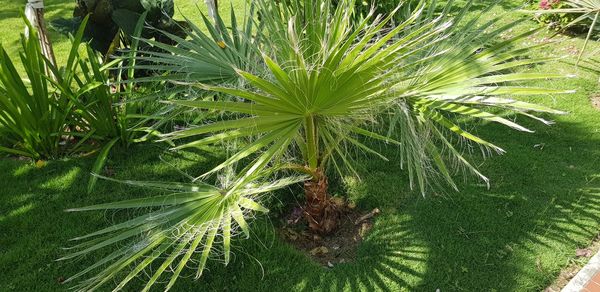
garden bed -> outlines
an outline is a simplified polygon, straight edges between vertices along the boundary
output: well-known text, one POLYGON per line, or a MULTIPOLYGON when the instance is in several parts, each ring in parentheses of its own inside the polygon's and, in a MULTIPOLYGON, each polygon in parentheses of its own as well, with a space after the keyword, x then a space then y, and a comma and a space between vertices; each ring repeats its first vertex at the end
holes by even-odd
MULTIPOLYGON (((341 228, 333 236, 317 238, 285 220, 277 230, 260 227, 269 226, 268 215, 259 215, 250 240, 236 241, 232 248, 232 260, 226 268, 220 261, 210 262, 200 281, 194 281, 190 271, 174 286, 173 291, 274 291, 326 290, 335 291, 381 290, 400 291, 448 291, 461 290, 538 291, 562 286, 576 268, 570 265, 560 274, 566 263, 583 261, 576 251, 587 245, 600 228, 600 113, 590 105, 590 95, 598 92, 598 76, 579 71, 577 78, 554 80, 541 79, 530 85, 566 91, 576 89, 574 94, 522 98, 529 101, 566 111, 568 115, 547 117, 555 120, 555 125, 547 126, 521 118, 517 120, 537 133, 517 133, 497 125, 489 124, 480 126, 482 138, 496 142, 509 153, 477 161, 481 171, 491 179, 491 187, 471 179, 457 179, 459 191, 445 190, 427 193, 425 197, 411 188, 395 149, 381 150, 390 162, 359 156, 356 164, 364 174, 361 180, 344 177, 330 186, 348 195, 358 207, 343 218, 341 228), (377 207, 381 211, 380 215, 357 224, 359 218, 377 207)), ((65 255, 69 239, 101 229, 125 217, 123 213, 98 212, 64 213, 65 209, 150 196, 158 193, 103 181, 98 181, 97 190, 91 195, 86 195, 89 173, 94 161, 94 157, 74 157, 45 162, 41 165, 18 159, 0 158, 0 291, 54 291, 69 288, 62 281, 89 266, 99 258, 91 256, 68 262, 55 260, 65 255)), ((180 173, 174 173, 173 165, 184 172, 194 174, 203 173, 215 154, 210 152, 186 152, 166 164, 158 157, 165 148, 154 144, 133 145, 129 150, 118 149, 111 155, 107 174, 116 179, 182 181, 180 173)), ((531 54, 536 57, 553 57, 564 53, 568 62, 574 62, 584 39, 561 36, 561 40, 531 54)), ((9 38, 9 53, 16 55, 14 42, 17 38, 18 13, 2 12, 1 27, 12 29, 1 36, 3 43, 9 38)), ((575 69, 562 63, 549 63, 539 66, 524 68, 522 72, 544 72, 573 73, 575 69)), ((47 2, 49 15, 69 16, 70 6, 56 0, 47 2)), ((491 13, 513 17, 512 9, 521 5, 520 1, 505 1, 491 13)), ((523 46, 545 42, 552 33, 542 33, 523 40, 523 46)), ((59 44, 56 49, 59 59, 65 59, 65 38, 53 35, 59 44)), ((537 27, 537 23, 530 21, 513 28, 512 35, 537 27)), ((142 288, 147 276, 140 276, 131 285, 131 289, 142 288)), ((16 8, 12 0, 0 0, 0 4, 16 8)), ((600 45, 592 40, 589 51, 597 50, 600 45)), ((477 2, 474 9, 484 9, 477 2)))

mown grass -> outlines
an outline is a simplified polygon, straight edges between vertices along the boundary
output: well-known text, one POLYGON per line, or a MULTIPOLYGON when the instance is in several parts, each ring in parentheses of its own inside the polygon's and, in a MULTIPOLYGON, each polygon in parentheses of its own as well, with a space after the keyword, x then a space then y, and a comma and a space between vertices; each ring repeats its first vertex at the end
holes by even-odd
MULTIPOLYGON (((597 78, 563 63, 553 63, 526 69, 544 72, 578 73, 576 78, 540 82, 536 85, 565 89, 577 89, 576 94, 531 98, 527 99, 567 111, 568 115, 553 117, 556 125, 546 126, 523 119, 518 120, 537 131, 532 134, 520 133, 492 124, 479 127, 480 134, 507 150, 507 154, 478 160, 481 169, 491 180, 491 188, 469 178, 459 185, 461 191, 430 193, 424 198, 410 188, 393 149, 383 150, 391 161, 387 163, 368 157, 359 157, 358 161, 364 175, 360 181, 347 178, 333 185, 337 191, 347 193, 363 211, 378 207, 383 212, 376 219, 374 228, 362 244, 354 261, 329 268, 321 267, 279 239, 270 227, 277 217, 258 217, 251 240, 236 241, 235 258, 228 268, 214 260, 198 282, 190 278, 181 279, 173 291, 341 291, 373 290, 394 291, 409 290, 430 291, 542 291, 575 256, 575 250, 590 243, 600 228, 600 112, 590 106, 589 95, 598 92, 597 78)), ((64 252, 59 248, 68 246, 68 239, 94 231, 132 214, 91 212, 73 214, 62 212, 67 208, 151 195, 146 191, 101 181, 94 195, 84 194, 89 172, 94 157, 52 161, 40 169, 28 162, 11 159, 0 159, 0 290, 31 291, 53 291, 67 289, 58 282, 91 264, 94 259, 84 258, 77 262, 55 262, 64 252)), ((147 144, 116 152, 108 164, 118 179, 181 180, 173 166, 193 174, 201 173, 222 156, 211 151, 185 152, 178 156, 164 156, 164 162, 157 157, 164 151, 160 144, 147 144)), ((574 62, 583 39, 559 36, 556 42, 533 54, 567 56, 566 62, 574 62)), ((517 14, 508 12, 514 5, 506 3, 492 11, 496 15, 504 13, 513 18, 517 14)), ((532 21, 513 28, 512 34, 537 26, 532 21)), ((525 42, 547 41, 548 33, 542 32, 525 42)), ((14 20, 2 18, 0 29, 6 29, 5 22, 14 20)), ((600 47, 595 41, 589 53, 600 47)), ((141 287, 135 283, 129 287, 134 291, 141 287)), ((292 196, 291 191, 281 195, 292 196)))

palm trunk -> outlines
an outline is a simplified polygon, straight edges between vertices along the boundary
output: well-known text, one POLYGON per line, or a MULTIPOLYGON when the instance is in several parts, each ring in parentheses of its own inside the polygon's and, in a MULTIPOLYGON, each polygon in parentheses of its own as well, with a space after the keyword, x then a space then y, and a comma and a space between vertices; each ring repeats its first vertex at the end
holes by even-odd
POLYGON ((304 215, 308 223, 309 229, 314 232, 322 234, 328 234, 335 230, 338 224, 340 213, 339 206, 333 203, 328 193, 328 181, 326 175, 321 173, 312 180, 306 181, 304 186, 306 199, 306 205, 304 209, 304 215))
MULTIPOLYGON (((49 39, 45 24, 44 17, 44 5, 43 0, 28 0, 26 8, 26 13, 27 17, 30 22, 37 30, 41 48, 43 54, 50 62, 54 67, 56 63, 55 58, 52 46, 49 39)), ((47 74, 50 74, 50 70, 48 70, 47 74)))
POLYGON ((213 18, 215 25, 218 25, 217 17, 218 11, 218 1, 216 0, 205 0, 205 2, 208 8, 208 11, 209 17, 213 18))

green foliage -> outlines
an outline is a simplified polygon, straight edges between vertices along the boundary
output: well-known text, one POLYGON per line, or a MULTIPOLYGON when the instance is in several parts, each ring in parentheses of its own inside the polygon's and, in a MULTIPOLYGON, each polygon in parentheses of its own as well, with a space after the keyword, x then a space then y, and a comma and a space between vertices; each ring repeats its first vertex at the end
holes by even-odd
POLYGON ((204 31, 188 18, 185 20, 189 38, 185 38, 165 32, 165 38, 169 39, 169 43, 178 44, 175 46, 147 39, 141 41, 148 46, 159 50, 147 50, 141 49, 137 58, 138 65, 132 67, 136 69, 142 69, 154 72, 156 76, 145 78, 136 78, 135 82, 160 81, 165 81, 194 86, 199 82, 206 83, 234 83, 240 79, 235 69, 250 70, 248 71, 259 70, 264 67, 260 56, 258 35, 261 29, 254 26, 255 9, 252 4, 247 14, 239 24, 232 6, 230 11, 231 15, 231 23, 227 27, 220 15, 217 15, 217 23, 213 24, 202 12, 198 11, 208 32, 204 31))
MULTIPOLYGON (((103 143, 95 163, 92 169, 92 173, 101 173, 112 147, 118 143, 127 147, 133 143, 146 141, 152 137, 158 135, 157 128, 146 126, 156 119, 152 114, 161 108, 151 107, 153 99, 146 96, 151 94, 153 87, 149 86, 145 88, 139 87, 133 82, 122 83, 123 76, 128 80, 132 80, 135 74, 136 56, 140 37, 147 14, 145 11, 140 17, 132 34, 136 38, 132 41, 130 51, 122 57, 118 58, 107 64, 102 65, 100 56, 88 46, 84 45, 88 55, 88 59, 80 58, 78 52, 86 25, 86 18, 83 22, 78 33, 73 42, 71 57, 69 59, 75 60, 68 70, 59 75, 69 79, 62 91, 68 92, 72 88, 92 88, 78 97, 74 102, 77 108, 77 122, 86 126, 82 131, 97 141, 103 143), (116 71, 116 84, 111 78, 110 70, 116 71), (70 75, 63 74, 71 71, 70 75), (129 67, 123 66, 127 62, 129 67), (143 101, 138 97, 143 96, 143 101)), ((88 193, 91 193, 97 180, 97 176, 91 176, 88 186, 88 193)), ((161 86, 157 82, 154 86, 161 86)))
POLYGON ((230 34, 220 22, 213 26, 205 19, 211 38, 195 28, 190 40, 171 37, 179 44, 172 46, 146 40, 148 44, 159 46, 163 52, 142 54, 136 60, 154 61, 158 64, 131 66, 167 72, 160 77, 140 80, 169 80, 188 91, 190 85, 221 94, 219 99, 205 98, 206 93, 193 91, 187 99, 173 100, 169 104, 215 113, 222 119, 163 135, 166 140, 188 140, 174 149, 220 145, 232 146, 228 159, 195 179, 193 185, 129 182, 135 185, 157 188, 179 194, 92 206, 81 210, 119 209, 148 207, 157 209, 139 217, 104 229, 83 238, 100 237, 76 246, 78 251, 65 258, 73 258, 122 241, 130 242, 75 276, 80 276, 102 266, 100 273, 81 283, 80 289, 93 289, 116 277, 127 267, 133 267, 116 288, 120 289, 165 253, 166 258, 145 287, 151 287, 168 267, 175 267, 166 289, 171 287, 195 251, 201 251, 198 276, 204 268, 217 234, 223 234, 225 257, 227 262, 233 220, 246 233, 247 227, 238 209, 262 210, 251 196, 257 180, 267 179, 283 169, 299 171, 309 177, 259 184, 261 192, 273 190, 304 179, 313 179, 334 169, 358 175, 350 154, 356 151, 389 159, 365 140, 384 143, 397 149, 409 174, 410 182, 424 192, 440 177, 454 187, 453 175, 456 168, 463 167, 488 181, 463 155, 458 145, 466 141, 492 151, 503 152, 501 148, 465 130, 465 125, 474 126, 473 119, 494 122, 519 131, 531 131, 503 115, 508 112, 550 123, 532 114, 536 112, 558 114, 562 112, 542 106, 517 100, 517 96, 563 93, 568 91, 526 86, 521 82, 565 77, 565 74, 515 73, 518 68, 552 60, 547 58, 530 58, 527 54, 532 47, 518 47, 519 42, 536 32, 530 31, 508 38, 500 37, 517 23, 498 26, 499 18, 481 22, 478 17, 463 20, 469 8, 451 12, 451 4, 439 8, 420 3, 409 17, 396 25, 391 24, 394 14, 375 21, 372 14, 357 23, 353 18, 355 1, 344 1, 334 9, 330 1, 289 1, 285 4, 263 0, 255 2, 263 31, 239 30, 234 23, 230 34), (201 184, 200 179, 224 172, 226 177, 217 188, 201 184), (259 48, 261 61, 254 63, 248 56, 255 56, 254 48, 259 48), (202 70, 213 67, 222 69, 222 76, 213 70, 202 70))
MULTIPOLYGON (((419 5, 419 1, 415 0, 405 0, 401 1, 395 0, 355 0, 355 10, 354 15, 355 21, 359 21, 367 16, 371 13, 385 17, 393 14, 392 22, 401 22, 411 15, 412 11, 419 5)), ((343 5, 347 5, 347 2, 343 0, 332 0, 334 6, 343 5)))
POLYGON ((585 51, 589 41, 595 31, 600 29, 600 0, 562 0, 557 3, 558 7, 547 7, 551 9, 545 9, 534 11, 534 13, 555 15, 556 14, 562 15, 563 14, 574 14, 577 16, 566 24, 565 27, 570 27, 578 25, 587 27, 587 35, 577 62, 578 64, 582 56, 585 51))
POLYGON ((140 187, 162 191, 168 194, 149 198, 135 199, 68 210, 73 211, 107 210, 141 208, 151 208, 152 211, 138 217, 74 239, 82 242, 72 247, 75 251, 59 260, 66 260, 87 254, 108 246, 117 246, 125 241, 125 246, 121 246, 96 263, 66 280, 69 282, 99 268, 106 263, 111 263, 94 276, 78 284, 76 288, 81 291, 89 291, 97 289, 123 271, 130 271, 114 289, 118 291, 153 263, 158 264, 142 291, 148 291, 161 277, 164 272, 174 268, 173 273, 164 290, 170 290, 183 270, 197 257, 199 261, 195 278, 201 277, 210 254, 215 248, 215 240, 222 241, 222 251, 225 264, 230 261, 231 239, 240 232, 244 234, 246 238, 250 236, 247 220, 252 212, 269 212, 259 202, 261 194, 302 181, 306 178, 286 178, 272 182, 264 181, 262 177, 254 177, 241 187, 238 182, 232 181, 235 177, 228 171, 220 179, 220 188, 200 183, 187 184, 174 182, 114 181, 140 187), (201 250, 200 255, 193 255, 197 250, 201 250))
POLYGON ((174 14, 174 0, 78 0, 72 19, 59 18, 51 22, 52 27, 63 33, 74 33, 80 27, 82 20, 90 14, 90 21, 86 28, 85 38, 91 40, 91 47, 104 54, 113 54, 116 46, 122 41, 125 45, 129 45, 136 26, 142 14, 146 13, 145 21, 155 29, 144 30, 144 37, 149 38, 155 38, 160 41, 163 36, 159 29, 180 35, 184 34, 182 27, 171 19, 174 14))
POLYGON ((27 78, 22 78, 15 68, 14 64, 2 46, 0 46, 0 123, 3 137, 11 144, 10 148, 0 146, 0 151, 37 159, 56 158, 62 155, 69 141, 63 137, 68 129, 67 123, 73 113, 73 105, 67 93, 56 90, 51 81, 52 76, 47 76, 47 70, 54 70, 50 62, 43 57, 36 32, 29 26, 31 32, 29 38, 21 35, 21 46, 20 59, 26 74, 27 78))
MULTIPOLYGON (((134 63, 135 52, 102 66, 100 55, 83 42, 87 16, 71 40, 71 48, 65 65, 59 68, 45 60, 40 50, 39 43, 35 32, 28 38, 22 37, 23 52, 21 58, 30 84, 24 83, 5 51, 2 48, 0 97, 2 101, 2 113, 0 123, 6 133, 6 138, 14 148, 0 147, 2 151, 38 159, 55 158, 84 151, 88 152, 101 150, 92 172, 101 172, 111 148, 117 143, 127 146, 135 142, 144 141, 156 134, 156 129, 144 127, 154 118, 146 113, 154 109, 146 103, 133 99, 143 91, 135 88, 133 82, 123 86, 111 84, 110 70, 127 60, 134 63)), ((133 78, 134 68, 125 70, 121 64, 116 76, 126 75, 129 79, 133 78)), ((138 23, 136 30, 138 37, 143 25, 144 14, 138 23)), ((96 178, 91 177, 88 192, 93 189, 96 178)), ((131 46, 137 49, 137 40, 131 46)))
MULTIPOLYGON (((109 71, 114 65, 122 63, 124 59, 117 59, 110 63, 103 66, 100 58, 96 52, 82 42, 88 18, 85 16, 76 34, 72 39, 72 44, 66 66, 58 70, 52 70, 56 80, 55 86, 70 99, 74 109, 74 114, 70 123, 78 125, 78 135, 83 137, 78 144, 82 144, 91 138, 102 145, 97 160, 92 170, 93 173, 101 172, 111 148, 119 141, 126 146, 133 142, 134 136, 141 126, 135 127, 132 121, 144 117, 140 112, 140 105, 132 104, 127 102, 135 93, 132 85, 126 86, 123 91, 120 85, 110 85, 111 81, 109 71), (81 47, 85 50, 85 54, 80 54, 81 47), (136 114, 134 119, 129 116, 136 114)), ((144 13, 138 22, 135 34, 139 36, 145 17, 144 13)), ((92 191, 97 178, 92 175, 88 188, 88 194, 92 191)), ((117 72, 118 76, 122 75, 121 69, 117 72)), ((129 73, 133 77, 133 68, 129 73)))
MULTIPOLYGON (((578 15, 571 13, 543 13, 536 16, 536 20, 544 24, 549 25, 550 28, 556 30, 562 30, 568 27, 568 26, 578 15)), ((563 1, 545 1, 545 0, 539 3, 532 3, 530 6, 532 10, 537 10, 541 9, 545 10, 560 9, 566 8, 567 4, 563 1)))

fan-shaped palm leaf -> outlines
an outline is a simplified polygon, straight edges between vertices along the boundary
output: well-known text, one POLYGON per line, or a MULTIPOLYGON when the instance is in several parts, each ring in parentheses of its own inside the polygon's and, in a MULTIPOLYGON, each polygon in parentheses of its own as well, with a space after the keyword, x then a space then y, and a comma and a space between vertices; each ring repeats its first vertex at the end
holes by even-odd
POLYGON ((75 287, 79 290, 88 291, 96 289, 123 272, 129 271, 113 290, 119 290, 148 267, 153 264, 157 266, 143 290, 148 291, 166 272, 174 270, 164 290, 169 290, 187 265, 194 261, 197 265, 196 278, 200 277, 211 253, 215 248, 216 237, 222 238, 222 248, 225 264, 229 263, 231 250, 231 238, 240 231, 248 238, 250 233, 247 221, 251 212, 269 212, 258 202, 265 193, 305 180, 303 177, 288 178, 272 181, 259 182, 256 176, 241 186, 230 179, 234 179, 230 174, 221 180, 222 188, 200 183, 193 184, 170 182, 120 181, 103 177, 102 178, 134 186, 158 190, 168 194, 73 209, 67 211, 82 211, 150 208, 149 212, 132 219, 74 239, 79 243, 69 249, 76 250, 59 260, 72 259, 105 248, 114 247, 114 251, 92 265, 68 279, 67 283, 99 269, 95 275, 81 282, 75 287), (232 185, 239 185, 235 190, 230 189, 232 185))
POLYGON ((174 81, 180 84, 185 83, 205 82, 210 83, 232 82, 239 79, 234 68, 242 68, 249 70, 260 68, 259 63, 258 40, 252 36, 257 29, 254 25, 254 6, 250 5, 248 15, 244 18, 242 23, 238 24, 236 14, 231 6, 231 23, 229 29, 219 15, 215 15, 217 22, 213 24, 205 15, 200 12, 203 23, 207 29, 208 33, 203 30, 188 18, 186 20, 189 38, 183 38, 165 31, 160 32, 177 45, 173 46, 160 42, 147 39, 140 40, 152 47, 152 50, 141 50, 137 55, 137 63, 134 67, 138 69, 148 70, 161 75, 143 78, 136 78, 134 82, 157 81, 174 81))
POLYGON ((294 156, 298 165, 305 165, 315 173, 329 162, 335 165, 339 162, 352 169, 346 147, 354 147, 370 153, 377 152, 357 140, 360 136, 387 141, 393 140, 373 131, 375 117, 382 113, 400 115, 402 139, 398 142, 411 173, 417 176, 421 189, 425 189, 426 162, 432 162, 443 174, 448 172, 439 156, 438 146, 449 147, 451 155, 476 172, 442 134, 447 131, 502 153, 502 149, 462 129, 454 117, 461 115, 500 123, 521 131, 531 131, 484 108, 494 107, 526 114, 530 111, 556 113, 560 111, 499 96, 562 93, 553 90, 520 86, 515 82, 539 79, 565 77, 558 74, 512 73, 511 68, 543 62, 548 59, 529 59, 524 56, 528 48, 515 47, 519 41, 530 35, 533 31, 492 44, 509 26, 491 29, 498 19, 477 26, 475 19, 466 24, 458 22, 460 17, 430 16, 422 3, 411 17, 396 27, 383 30, 389 18, 372 22, 372 15, 354 28, 349 23, 351 10, 342 7, 330 13, 328 4, 298 6, 301 12, 294 12, 265 1, 259 1, 265 17, 276 53, 265 51, 262 56, 269 70, 268 75, 262 77, 238 69, 238 74, 252 87, 248 90, 198 84, 205 89, 239 97, 246 101, 173 101, 179 105, 236 114, 239 118, 204 125, 167 134, 167 140, 209 134, 205 138, 182 145, 177 148, 194 147, 248 137, 259 137, 213 170, 217 171, 244 158, 261 153, 249 169, 253 170, 286 150, 298 150, 301 157, 294 156), (426 132, 441 143, 433 144, 431 139, 420 139, 426 132), (298 21, 302 15, 318 16, 298 21))

